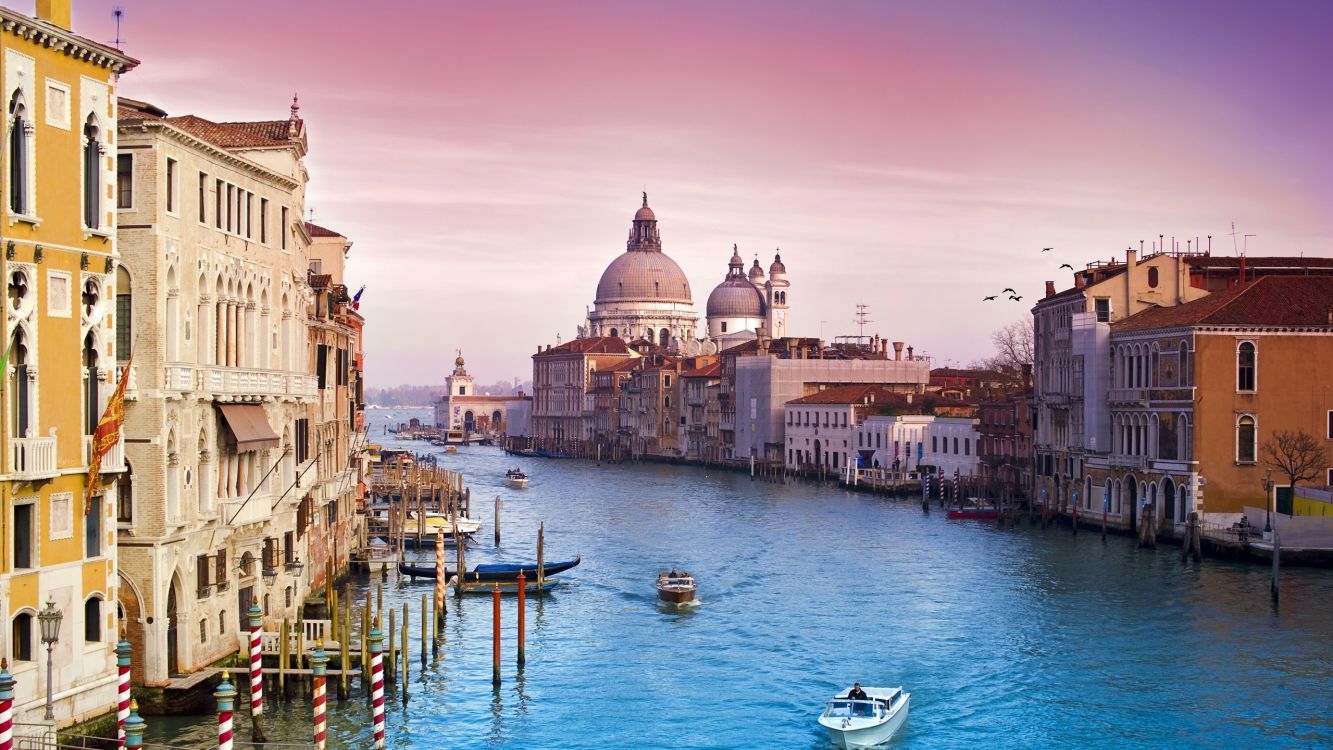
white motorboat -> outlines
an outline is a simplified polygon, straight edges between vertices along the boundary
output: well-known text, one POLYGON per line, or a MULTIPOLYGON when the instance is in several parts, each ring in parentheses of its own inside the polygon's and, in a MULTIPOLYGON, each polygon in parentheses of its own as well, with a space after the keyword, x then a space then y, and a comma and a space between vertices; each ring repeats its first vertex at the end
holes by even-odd
POLYGON ((864 687, 863 691, 867 696, 863 699, 852 699, 847 697, 853 688, 846 689, 827 702, 825 710, 819 718, 819 723, 826 728, 832 742, 839 748, 870 748, 887 742, 902 725, 908 716, 910 695, 901 688, 886 688, 864 687))
MULTIPOLYGON (((425 525, 421 528, 421 532, 424 536, 433 537, 441 531, 448 536, 452 536, 456 526, 459 534, 473 534, 480 530, 481 523, 465 516, 460 516, 455 524, 454 520, 446 514, 427 512, 425 516, 425 525)), ((403 522, 403 533, 408 536, 416 536, 418 529, 418 521, 415 513, 410 513, 408 518, 403 522)))
POLYGON ((517 488, 527 488, 529 485, 529 479, 527 475, 519 469, 515 468, 507 471, 506 477, 506 481, 509 486, 517 488))

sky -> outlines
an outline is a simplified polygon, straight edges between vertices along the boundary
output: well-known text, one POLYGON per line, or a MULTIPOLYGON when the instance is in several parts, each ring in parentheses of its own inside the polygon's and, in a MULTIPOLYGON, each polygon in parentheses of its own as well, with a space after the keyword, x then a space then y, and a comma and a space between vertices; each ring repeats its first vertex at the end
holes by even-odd
MULTIPOLYGON (((308 202, 314 221, 352 238, 348 287, 366 285, 367 379, 372 387, 441 383, 459 348, 479 382, 530 377, 532 352, 576 333, 603 269, 620 253, 642 190, 657 214, 664 250, 686 271, 701 319, 707 294, 723 278, 733 243, 767 267, 778 247, 789 272, 792 335, 831 337, 855 332, 855 304, 869 304, 872 332, 913 345, 938 365, 967 363, 990 353, 989 332, 1023 316, 1050 280, 1067 289, 1073 278, 1057 266, 1112 259, 1141 241, 1200 239, 1217 254, 1333 255, 1333 46, 1327 43, 1333 5, 1326 2, 1004 2, 637 2, 230 0, 226 3, 114 0, 123 9, 122 48, 143 62, 121 80, 121 93, 181 113, 223 121, 285 118, 295 92, 310 136, 308 202), (1007 285, 1023 300, 981 301, 1007 285)), ((100 42, 115 39, 111 1, 75 0, 74 30, 100 42)))

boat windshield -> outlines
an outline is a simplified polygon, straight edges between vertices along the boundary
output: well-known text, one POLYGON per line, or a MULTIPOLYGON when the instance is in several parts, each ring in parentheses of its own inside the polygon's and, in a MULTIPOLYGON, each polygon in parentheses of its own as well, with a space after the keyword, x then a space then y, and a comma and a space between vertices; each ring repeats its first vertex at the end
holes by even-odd
POLYGON ((878 715, 883 708, 882 703, 874 700, 861 700, 835 699, 828 701, 824 716, 829 717, 869 717, 878 715))

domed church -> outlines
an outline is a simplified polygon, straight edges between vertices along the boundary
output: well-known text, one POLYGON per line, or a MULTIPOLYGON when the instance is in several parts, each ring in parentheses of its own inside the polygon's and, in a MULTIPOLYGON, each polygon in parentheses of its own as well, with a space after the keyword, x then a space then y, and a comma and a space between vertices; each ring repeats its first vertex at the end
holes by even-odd
POLYGON ((693 304, 689 283, 680 267, 662 250, 657 221, 644 193, 642 206, 635 212, 625 252, 612 261, 600 278, 592 311, 578 330, 578 337, 615 337, 630 341, 642 338, 689 355, 710 354, 755 336, 761 326, 771 338, 787 336, 788 282, 780 254, 776 255, 766 278, 757 258, 748 273, 735 245, 725 278, 710 294, 707 304, 707 331, 702 339, 695 333, 698 320, 693 304))

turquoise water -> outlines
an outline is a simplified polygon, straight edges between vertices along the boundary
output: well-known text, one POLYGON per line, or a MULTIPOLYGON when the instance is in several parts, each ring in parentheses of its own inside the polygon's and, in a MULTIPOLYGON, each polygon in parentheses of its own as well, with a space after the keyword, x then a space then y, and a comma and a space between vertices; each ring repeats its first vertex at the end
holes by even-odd
MULTIPOLYGON (((533 559, 537 524, 546 521, 548 560, 583 555, 584 564, 564 576, 569 583, 544 600, 529 600, 527 666, 520 676, 514 665, 514 600, 504 600, 503 686, 491 690, 490 597, 452 600, 441 657, 423 670, 414 657, 408 700, 391 694, 389 747, 456 748, 829 748, 815 720, 825 698, 851 683, 905 687, 912 695, 910 718, 889 746, 903 748, 1330 747, 1333 737, 1325 706, 1333 680, 1333 571, 1285 569, 1280 610, 1268 598, 1268 569, 1220 562, 1181 564, 1176 548, 1140 552, 1128 539, 1027 526, 1001 530, 986 522, 947 522, 937 510, 924 517, 919 505, 810 485, 753 483, 744 475, 656 465, 597 466, 590 463, 505 457, 497 448, 468 447, 440 461, 464 472, 484 528, 468 561, 533 559), (652 583, 657 572, 676 564, 700 579, 700 605, 680 612, 658 605, 652 583), (503 547, 492 551, 491 498, 503 495, 503 547), (519 464, 533 476, 530 490, 505 488, 504 468, 519 464)), ((331 747, 368 746, 369 711, 359 695, 341 706, 332 699, 331 747)), ((150 739, 187 747, 205 746, 214 732, 207 718, 150 717, 150 739)), ((270 738, 307 741, 307 700, 272 706, 270 738)), ((412 605, 412 638, 419 638, 419 599, 431 586, 391 580, 384 601, 412 605)), ((406 420, 409 411, 380 410, 373 424, 406 420)))

